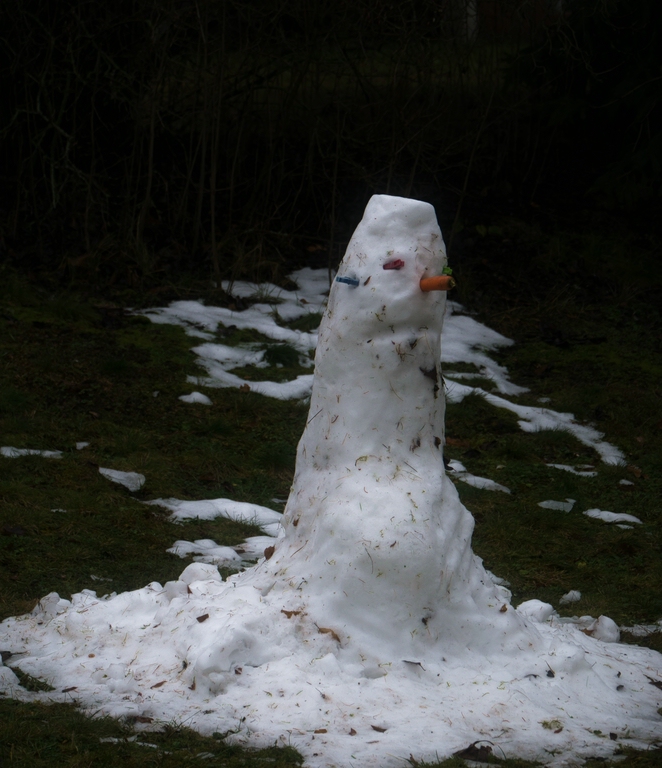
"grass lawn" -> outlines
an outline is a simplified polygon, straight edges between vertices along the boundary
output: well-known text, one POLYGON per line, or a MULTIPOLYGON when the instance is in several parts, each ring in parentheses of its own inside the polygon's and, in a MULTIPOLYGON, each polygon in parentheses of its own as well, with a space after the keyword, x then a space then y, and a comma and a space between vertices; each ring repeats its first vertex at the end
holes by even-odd
MULTIPOLYGON (((198 373, 190 348, 195 344, 180 328, 155 324, 126 312, 122 296, 93 297, 78 289, 49 291, 7 271, 0 289, 0 442, 6 446, 64 451, 61 460, 32 456, 0 461, 0 619, 30 611, 41 596, 54 591, 66 597, 85 588, 119 592, 177 578, 187 562, 166 552, 176 539, 212 539, 222 544, 236 544, 257 530, 228 520, 170 522, 167 512, 140 502, 158 497, 193 499, 225 497, 283 509, 271 500, 287 498, 294 467, 295 448, 305 422, 308 407, 233 389, 207 390, 213 406, 183 404, 177 397, 192 390, 185 376, 198 373), (99 466, 145 474, 147 482, 134 494, 99 475, 99 466)), ((461 287, 457 299, 478 311, 478 319, 517 341, 498 355, 514 382, 531 388, 517 402, 533 405, 546 396, 552 409, 573 412, 580 423, 593 423, 627 455, 628 467, 606 467, 595 453, 564 432, 524 433, 513 415, 473 396, 447 410, 447 455, 462 462, 471 473, 494 479, 511 489, 511 494, 481 490, 457 482, 461 497, 476 519, 474 548, 491 571, 511 582, 515 604, 533 597, 550 602, 563 614, 606 614, 622 625, 653 623, 662 617, 662 322, 653 293, 635 275, 626 286, 611 283, 609 259, 592 278, 590 289, 582 282, 596 258, 579 235, 552 242, 512 221, 477 236, 476 258, 455 271, 461 287), (564 272, 575 264, 575 275, 568 278, 547 273, 543 257, 509 262, 507 253, 544 250, 557 247, 564 272), (581 515, 582 510, 596 508, 639 516, 644 525, 625 530, 581 515), (594 464, 599 475, 590 479, 547 467, 551 464, 594 464), (539 508, 540 500, 576 498, 573 514, 539 508), (572 589, 582 591, 581 603, 561 607, 559 598, 572 589), (481 262, 481 248, 495 258, 481 262)), ((85 717, 71 705, 26 704, 0 698, 0 763, 19 766, 176 765, 200 759, 209 766, 297 765, 301 759, 292 749, 246 751, 177 727, 146 733, 134 732, 133 724, 85 717)), ((629 753, 624 743, 622 767, 652 768, 661 764, 660 752, 629 753)), ((182 288, 143 302, 145 306, 193 296, 182 288)), ((662 651, 662 635, 654 634, 634 641, 662 651)), ((279 376, 299 374, 295 360, 285 362, 279 376)), ((447 768, 465 763, 454 757, 439 764, 447 768)), ((531 763, 509 760, 500 765, 524 768, 531 763)), ((44 681, 25 680, 25 685, 44 685, 44 681)))

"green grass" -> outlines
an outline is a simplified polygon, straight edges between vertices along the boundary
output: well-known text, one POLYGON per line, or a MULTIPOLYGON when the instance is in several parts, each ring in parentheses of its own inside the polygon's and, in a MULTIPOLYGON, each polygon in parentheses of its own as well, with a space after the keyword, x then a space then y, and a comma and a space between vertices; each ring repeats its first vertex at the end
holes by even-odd
POLYGON ((256 529, 226 520, 190 521, 176 527, 160 509, 140 502, 157 497, 191 499, 225 497, 267 505, 274 496, 287 496, 294 465, 294 452, 307 412, 301 404, 271 400, 232 389, 208 390, 214 404, 210 407, 182 403, 177 397, 191 390, 185 375, 200 373, 190 349, 192 342, 180 328, 159 325, 120 312, 111 328, 93 311, 83 323, 60 318, 64 297, 56 303, 35 307, 7 299, 0 321, 2 365, 0 372, 0 421, 3 446, 63 450, 61 460, 30 457, 2 460, 0 478, 0 573, 0 611, 3 617, 30 610, 36 599, 51 590, 67 595, 91 585, 90 574, 110 580, 102 584, 115 591, 137 588, 152 580, 168 580, 178 575, 185 563, 164 551, 176 538, 214 538, 229 544, 239 542, 256 529), (136 495, 100 476, 99 467, 141 472, 148 481, 136 495), (76 442, 89 441, 89 446, 78 452, 76 442))
MULTIPOLYGON (((287 498, 293 474, 295 449, 306 419, 307 407, 232 389, 208 389, 212 407, 184 404, 177 397, 191 390, 185 376, 201 374, 184 331, 124 313, 122 303, 59 292, 53 295, 14 275, 0 287, 0 432, 2 445, 63 451, 62 459, 0 459, 0 618, 30 611, 38 598, 54 590, 64 597, 85 588, 120 592, 176 578, 187 562, 166 552, 175 540, 211 538, 222 544, 237 544, 256 529, 226 520, 173 522, 164 510, 140 502, 158 497, 193 499, 226 497, 274 507, 273 498, 287 498), (144 473, 147 484, 135 495, 100 476, 99 466, 144 473), (81 440, 91 444, 79 452, 74 445, 81 440)), ((518 342, 497 355, 515 382, 531 389, 517 401, 531 406, 550 396, 549 408, 573 412, 580 422, 593 423, 627 454, 629 469, 603 465, 595 453, 566 432, 523 433, 514 415, 473 396, 447 410, 447 456, 460 460, 471 473, 493 479, 510 488, 511 494, 479 490, 457 481, 461 498, 477 519, 473 546, 490 570, 511 582, 515 603, 534 597, 550 602, 563 614, 608 615, 620 624, 651 623, 662 617, 662 414, 660 347, 662 326, 653 303, 632 287, 630 298, 604 302, 612 288, 607 279, 588 292, 572 287, 563 292, 541 265, 507 264, 509 249, 494 243, 495 265, 477 265, 467 281, 491 287, 460 298, 480 309, 479 319, 518 342), (627 531, 580 514, 590 507, 634 514, 645 524, 627 531), (588 479, 547 467, 546 463, 595 464, 599 476, 588 479), (540 500, 576 498, 571 514, 538 508, 540 500), (573 588, 582 591, 582 602, 560 607, 559 597, 573 588), (491 279, 506 264, 512 277, 510 282, 491 279), (544 292, 536 282, 541 275, 548 280, 544 292), (620 486, 621 477, 635 485, 620 486)), ((174 726, 157 733, 134 732, 130 724, 85 717, 72 706, 29 704, 0 699, 0 762, 18 766, 179 765, 207 752, 207 765, 295 765, 299 759, 292 750, 244 751, 174 726)), ((270 368, 244 371, 257 379, 308 373, 287 345, 277 345, 269 355, 270 368)), ((627 753, 621 767, 650 768, 659 764, 659 753, 627 753)), ((269 343, 256 332, 233 330, 219 339, 224 343, 269 343)), ((179 295, 170 288, 166 298, 145 297, 143 304, 163 304, 179 295)), ((660 634, 636 642, 662 650, 660 634)), ((516 247, 521 254, 534 238, 527 229, 516 247)), ((510 760, 499 763, 506 768, 530 768, 531 762, 510 760)), ((465 764, 454 757, 436 765, 451 768, 465 764)), ((313 321, 305 319, 298 325, 310 331, 313 321)), ((25 678, 26 688, 44 684, 25 678)))
MULTIPOLYGON (((447 436, 462 443, 448 448, 447 454, 462 461, 470 472, 495 479, 512 490, 512 495, 491 494, 458 483, 461 496, 477 520, 473 546, 489 569, 511 581, 515 602, 533 597, 551 602, 563 616, 573 613, 610 616, 620 624, 653 623, 662 617, 662 400, 662 303, 662 268, 651 257, 655 244, 627 233, 600 232, 557 233, 550 238, 533 226, 509 219, 499 222, 498 235, 477 238, 470 272, 466 266, 457 269, 461 301, 479 306, 479 319, 518 343, 501 349, 495 358, 509 369, 512 381, 531 389, 516 402, 539 406, 539 397, 550 397, 546 407, 574 414, 578 422, 593 425, 626 454, 627 468, 603 465, 597 453, 566 432, 523 433, 510 412, 496 410, 476 396, 447 408, 447 436), (583 516, 581 511, 594 508, 637 515, 644 524, 627 531, 583 516), (544 466, 548 463, 595 465, 599 476, 587 479, 544 466), (578 500, 571 514, 541 509, 536 503, 546 499, 563 500, 568 497, 578 500), (582 601, 562 608, 557 599, 571 588, 582 591, 582 601), (632 486, 619 485, 619 479, 630 479, 632 486)), ((638 641, 662 651, 662 637, 658 634, 638 641)))
POLYGON ((248 765, 281 767, 301 765, 301 757, 291 748, 269 748, 258 750, 247 750, 224 743, 222 733, 207 738, 175 724, 156 731, 135 731, 132 726, 109 718, 87 718, 72 705, 21 704, 14 701, 0 699, 0 758, 2 765, 23 766, 27 768, 46 766, 65 766, 69 768, 80 768, 92 766, 157 766, 161 768, 172 768, 189 764, 214 767, 237 768, 248 765))
MULTIPOLYGON (((589 759, 583 763, 583 768, 602 768, 606 765, 616 765, 623 768, 658 768, 662 762, 662 749, 653 749, 648 752, 638 752, 624 748, 615 752, 618 762, 606 763, 603 758, 589 759)), ((543 764, 515 758, 505 758, 500 755, 498 747, 494 747, 492 754, 486 758, 487 762, 476 762, 468 763, 460 757, 454 757, 438 762, 433 763, 414 761, 408 761, 414 768, 466 768, 469 763, 474 766, 481 765, 494 765, 503 768, 537 768, 543 764)), ((488 742, 478 742, 478 747, 488 744, 488 742)))
MULTIPOLYGON (((477 520, 473 549, 485 559, 486 567, 511 581, 516 601, 536 597, 552 603, 564 614, 569 613, 557 601, 569 589, 580 589, 584 598, 571 609, 594 615, 607 614, 620 624, 651 623, 662 617, 662 561, 659 554, 662 548, 662 489, 654 461, 638 453, 636 459, 643 472, 604 465, 596 454, 567 432, 553 431, 530 435, 520 430, 512 413, 498 411, 478 397, 470 397, 460 404, 447 406, 448 455, 463 462, 471 473, 497 480, 512 490, 510 495, 479 490, 457 481, 460 495, 477 520), (584 509, 597 508, 639 516, 645 525, 626 530, 582 516, 584 509), (594 478, 581 477, 545 465, 549 464, 593 464, 599 474, 594 478), (571 514, 540 508, 537 503, 547 499, 564 500, 568 497, 577 501, 571 514), (634 483, 633 487, 618 484, 624 478, 634 483)), ((653 431, 644 438, 654 444, 659 438, 653 431)))
MULTIPOLYGON (((97 308, 83 298, 64 294, 53 300, 22 282, 17 290, 7 291, 0 305, 0 431, 2 445, 64 451, 61 460, 33 456, 0 460, 0 614, 1 618, 30 611, 38 598, 54 590, 66 597, 85 588, 119 592, 177 578, 187 562, 166 552, 175 540, 211 538, 231 546, 260 531, 254 527, 222 519, 173 524, 164 510, 140 502, 157 497, 192 499, 227 497, 274 507, 272 497, 287 497, 294 467, 295 448, 308 410, 300 404, 277 401, 231 389, 208 390, 213 406, 183 404, 177 397, 191 390, 185 375, 201 373, 183 330, 124 313, 119 306, 97 308), (144 473, 146 485, 135 495, 99 475, 99 466, 144 473), (84 441, 90 446, 76 451, 75 444, 84 441)), ((205 765, 297 765, 301 759, 291 749, 246 751, 177 727, 134 739, 133 729, 114 721, 84 718, 74 707, 32 705, 0 699, 0 763, 20 766, 179 765, 206 753, 205 765), (145 740, 158 748, 140 745, 145 740)), ((22 674, 21 681, 28 690, 46 690, 43 682, 22 674)))

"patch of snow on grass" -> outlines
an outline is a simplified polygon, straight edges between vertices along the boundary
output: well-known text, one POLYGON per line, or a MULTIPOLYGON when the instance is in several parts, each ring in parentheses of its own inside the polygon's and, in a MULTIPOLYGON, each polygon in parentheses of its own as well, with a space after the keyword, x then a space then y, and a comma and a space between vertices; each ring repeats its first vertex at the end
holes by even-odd
POLYGON ((641 520, 635 516, 623 513, 615 513, 608 511, 603 511, 596 508, 584 511, 584 515, 594 519, 598 519, 608 523, 630 523, 642 524, 641 520))
MULTIPOLYGON (((316 348, 318 333, 298 331, 280 326, 275 319, 276 315, 283 321, 295 320, 308 314, 321 312, 326 304, 329 285, 328 270, 304 268, 291 273, 288 277, 299 286, 299 291, 288 291, 270 283, 223 282, 224 289, 233 295, 242 298, 259 296, 261 301, 244 310, 210 307, 195 301, 176 301, 167 307, 139 311, 156 323, 169 323, 182 326, 188 334, 211 342, 194 347, 200 365, 209 373, 206 377, 188 376, 187 381, 194 385, 210 387, 235 387, 280 399, 306 399, 311 393, 313 375, 301 375, 291 382, 248 381, 230 372, 234 368, 248 364, 263 367, 264 351, 253 348, 231 347, 212 341, 219 326, 255 329, 277 342, 286 342, 304 354, 316 348)), ((469 363, 476 366, 476 373, 445 372, 446 395, 449 402, 459 402, 471 393, 481 395, 492 405, 512 411, 519 417, 519 425, 524 431, 533 432, 549 429, 561 429, 569 432, 586 445, 596 450, 606 464, 617 465, 624 464, 625 456, 619 449, 603 440, 604 435, 591 426, 578 424, 571 413, 560 413, 550 409, 519 405, 480 388, 461 384, 459 379, 481 377, 489 380, 502 395, 518 395, 529 390, 510 381, 507 369, 490 358, 487 351, 510 345, 514 342, 468 316, 458 302, 447 301, 442 340, 442 364, 469 363)), ((583 469, 568 469, 584 475, 583 469)), ((565 470, 567 465, 553 465, 565 470)))
POLYGON ((210 398, 199 392, 195 391, 187 395, 183 395, 177 398, 183 402, 193 404, 201 404, 209 406, 213 404, 210 398))
POLYGON ((547 509, 568 512, 570 512, 577 501, 573 499, 567 498, 565 502, 550 500, 543 501, 538 503, 538 506, 547 509))
POLYGON ((447 398, 449 402, 458 403, 470 394, 477 394, 484 398, 487 402, 497 407, 506 409, 516 414, 519 418, 518 424, 524 432, 536 432, 546 430, 559 430, 566 431, 572 434, 581 442, 597 451, 604 463, 611 465, 625 465, 625 456, 621 450, 603 440, 604 434, 590 426, 578 424, 573 414, 553 411, 552 409, 520 405, 488 392, 478 387, 471 387, 455 381, 447 381, 447 398))
POLYGON ((47 458, 54 458, 58 459, 62 457, 62 451, 37 450, 35 449, 21 449, 9 446, 0 447, 0 455, 1 455, 7 458, 17 458, 25 456, 41 456, 47 458))
POLYGON ((181 540, 176 541, 173 546, 165 551, 177 555, 181 558, 193 555, 193 561, 212 564, 221 567, 239 568, 244 560, 230 547, 218 545, 215 541, 208 539, 203 539, 192 542, 181 540))
POLYGON ((159 506, 168 509, 172 512, 172 518, 179 521, 189 519, 211 520, 221 516, 238 522, 253 524, 274 537, 280 535, 282 514, 266 507, 245 502, 239 502, 224 498, 207 500, 187 501, 171 498, 167 499, 157 499, 144 503, 159 506))
POLYGON ((555 468, 562 470, 584 477, 595 477, 598 473, 592 469, 583 469, 581 468, 563 464, 556 464, 548 463, 547 466, 555 468))
POLYGON ((144 475, 134 472, 127 472, 106 468, 99 467, 99 473, 111 481, 118 484, 122 485, 132 492, 137 492, 144 484, 146 479, 144 475))
POLYGON ((448 467, 453 471, 453 476, 469 485, 480 489, 495 490, 507 493, 511 493, 510 489, 490 479, 476 476, 468 472, 461 462, 454 460, 449 460, 448 467))

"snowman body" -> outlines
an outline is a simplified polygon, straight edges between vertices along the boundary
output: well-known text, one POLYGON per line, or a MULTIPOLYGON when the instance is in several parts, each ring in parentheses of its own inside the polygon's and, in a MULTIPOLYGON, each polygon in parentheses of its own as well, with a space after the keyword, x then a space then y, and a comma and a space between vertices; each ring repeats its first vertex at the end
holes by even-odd
POLYGON ((285 607, 332 631, 336 637, 384 660, 406 653, 419 657, 449 653, 503 651, 514 644, 531 646, 533 633, 508 604, 508 593, 494 586, 471 547, 473 520, 444 471, 443 456, 445 404, 440 363, 445 292, 422 292, 420 278, 440 275, 446 264, 445 246, 431 204, 389 196, 373 196, 351 241, 330 292, 328 305, 320 327, 309 415, 297 452, 296 473, 284 517, 285 536, 277 543, 273 557, 257 568, 263 579, 274 578, 266 588, 281 592, 285 607))

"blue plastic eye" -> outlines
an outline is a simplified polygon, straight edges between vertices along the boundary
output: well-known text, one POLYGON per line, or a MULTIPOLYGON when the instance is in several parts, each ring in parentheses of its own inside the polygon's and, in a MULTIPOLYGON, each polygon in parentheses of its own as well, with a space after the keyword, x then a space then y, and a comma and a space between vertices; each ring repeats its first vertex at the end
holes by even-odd
POLYGON ((359 287, 359 280, 354 278, 348 277, 341 277, 336 277, 336 282, 343 283, 349 285, 353 287, 359 287))

